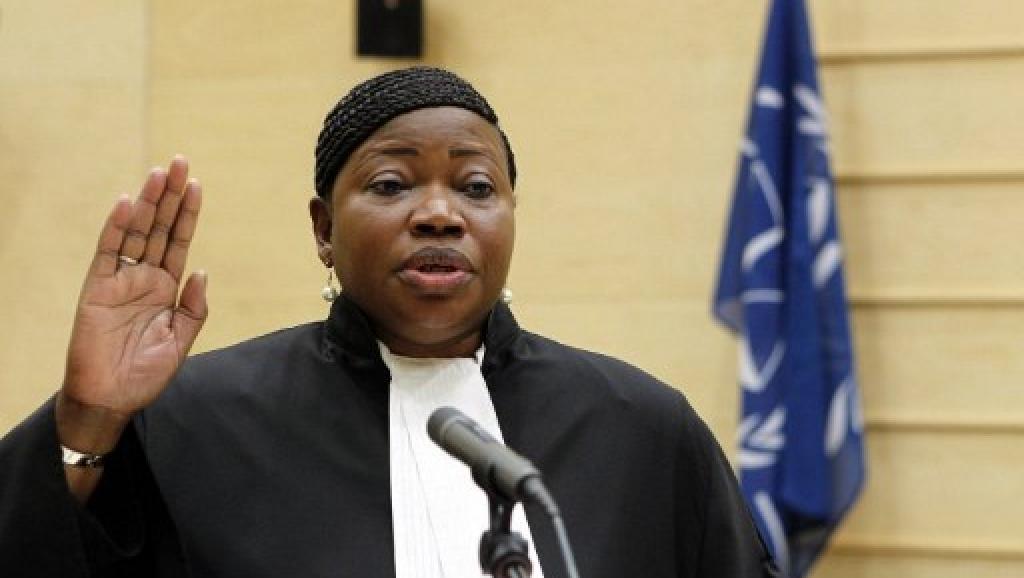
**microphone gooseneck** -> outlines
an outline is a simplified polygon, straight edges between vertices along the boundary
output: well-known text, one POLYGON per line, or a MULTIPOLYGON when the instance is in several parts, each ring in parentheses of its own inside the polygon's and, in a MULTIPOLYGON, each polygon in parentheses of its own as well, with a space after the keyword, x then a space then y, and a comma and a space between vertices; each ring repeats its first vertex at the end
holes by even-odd
POLYGON ((556 502, 543 483, 539 470, 530 462, 495 439, 476 422, 455 408, 441 407, 433 412, 428 420, 427 427, 429 437, 449 454, 469 466, 476 483, 489 494, 509 503, 509 507, 517 501, 526 501, 540 506, 551 519, 569 578, 579 577, 566 529, 556 502))

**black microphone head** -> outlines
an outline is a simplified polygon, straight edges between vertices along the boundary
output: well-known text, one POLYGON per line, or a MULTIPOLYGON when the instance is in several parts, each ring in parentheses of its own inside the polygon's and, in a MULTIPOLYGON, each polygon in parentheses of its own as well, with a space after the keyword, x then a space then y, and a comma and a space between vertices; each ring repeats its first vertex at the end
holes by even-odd
MULTIPOLYGON (((481 425, 455 408, 441 407, 433 412, 428 419, 427 428, 429 437, 445 451, 470 467, 475 481, 486 491, 496 493, 512 502, 526 497, 537 499, 536 487, 544 488, 539 479, 540 473, 530 462, 491 436, 481 425), (537 483, 525 484, 527 480, 535 480, 537 483)), ((542 505, 549 509, 544 496, 540 496, 542 505)))
POLYGON ((451 423, 462 420, 469 419, 462 412, 452 407, 444 406, 434 411, 429 418, 427 424, 428 435, 434 442, 444 447, 443 438, 444 432, 451 423))

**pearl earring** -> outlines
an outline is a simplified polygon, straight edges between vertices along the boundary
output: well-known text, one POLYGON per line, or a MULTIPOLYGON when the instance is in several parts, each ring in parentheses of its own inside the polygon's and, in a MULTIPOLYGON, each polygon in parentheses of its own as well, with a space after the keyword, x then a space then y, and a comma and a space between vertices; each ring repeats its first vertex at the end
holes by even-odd
POLYGON ((321 293, 321 297, 328 302, 333 302, 340 294, 340 286, 336 288, 333 282, 333 270, 329 270, 329 274, 321 293))
POLYGON ((504 287, 501 291, 500 298, 503 303, 508 304, 512 302, 513 298, 512 291, 508 287, 504 287))

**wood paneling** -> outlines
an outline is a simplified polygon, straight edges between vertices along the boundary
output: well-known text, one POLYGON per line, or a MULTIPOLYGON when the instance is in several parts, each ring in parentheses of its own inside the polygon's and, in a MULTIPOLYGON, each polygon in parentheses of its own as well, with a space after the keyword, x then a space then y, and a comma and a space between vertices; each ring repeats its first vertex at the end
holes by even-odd
POLYGON ((899 543, 906 541, 922 544, 955 545, 1001 545, 1003 549, 1016 548, 1024 555, 1024 504, 1018 498, 1020 488, 1024 486, 1024 444, 1019 444, 1018 432, 1004 434, 921 431, 869 431, 870 483, 861 500, 844 526, 837 543, 899 543))
POLYGON ((871 550, 874 554, 867 553, 863 550, 847 551, 838 546, 833 553, 826 557, 812 575, 816 578, 909 578, 917 577, 938 578, 1018 578, 1024 574, 1024 562, 999 558, 972 558, 956 552, 954 556, 944 556, 918 552, 907 553, 900 555, 879 554, 877 550, 871 550))
POLYGON ((973 294, 1024 295, 1024 260, 1019 249, 1024 243, 1024 228, 1020 225, 1024 211, 1024 186, 1023 182, 959 184, 934 183, 913 185, 847 185, 838 191, 851 294, 868 296, 898 294, 944 294, 969 296, 973 294))
POLYGON ((1008 58, 1012 59, 1024 57, 1024 45, 1016 43, 986 46, 982 45, 956 48, 946 47, 903 47, 893 48, 832 50, 820 55, 818 59, 821 66, 833 66, 851 64, 916 62, 923 63, 930 61, 984 60, 1008 58))
POLYGON ((836 166, 839 173, 850 172, 972 170, 996 170, 1017 169, 1024 152, 1024 116, 1018 114, 1019 104, 1024 98, 1024 83, 1007 81, 1024 75, 1024 58, 956 61, 869 63, 832 68, 823 71, 824 95, 831 113, 836 166))
POLYGON ((814 576, 827 578, 900 577, 1020 576, 1024 569, 1024 526, 1016 494, 1023 481, 1024 396, 1019 385, 1024 377, 1024 261, 1018 248, 1024 240, 1020 219, 1024 186, 1023 142, 1018 104, 1024 94, 1024 47, 1020 24, 1024 6, 1014 0, 832 0, 812 2, 825 94, 831 113, 841 215, 868 436, 870 475, 867 491, 814 576))
POLYGON ((973 413, 967 412, 948 413, 932 412, 903 412, 879 411, 867 417, 866 428, 873 432, 907 432, 937 434, 970 434, 1024 436, 1024 413, 1017 415, 1003 415, 977 412, 973 413))
POLYGON ((1017 0, 808 0, 819 51, 826 54, 831 50, 850 48, 887 49, 906 47, 958 48, 1020 42, 1024 9, 1017 0))
POLYGON ((1020 376, 1024 375, 1024 356, 1020 353, 1024 345, 1024 312, 1020 308, 857 308, 853 317, 861 383, 866 413, 888 415, 954 415, 960 413, 971 415, 991 415, 994 419, 1017 417, 1024 414, 1024 388, 1020 387, 1020 376))

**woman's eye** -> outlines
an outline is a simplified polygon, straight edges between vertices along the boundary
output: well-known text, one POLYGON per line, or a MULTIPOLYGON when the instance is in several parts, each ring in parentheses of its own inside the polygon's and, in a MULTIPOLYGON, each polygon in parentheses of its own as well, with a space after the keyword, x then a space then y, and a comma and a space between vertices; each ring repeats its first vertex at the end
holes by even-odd
POLYGON ((367 187, 368 191, 378 195, 387 196, 393 196, 401 193, 404 187, 402 181, 395 179, 381 179, 371 182, 367 187))
POLYGON ((467 183, 464 189, 466 193, 470 198, 477 199, 483 199, 491 196, 494 192, 494 187, 489 182, 477 181, 467 183))

